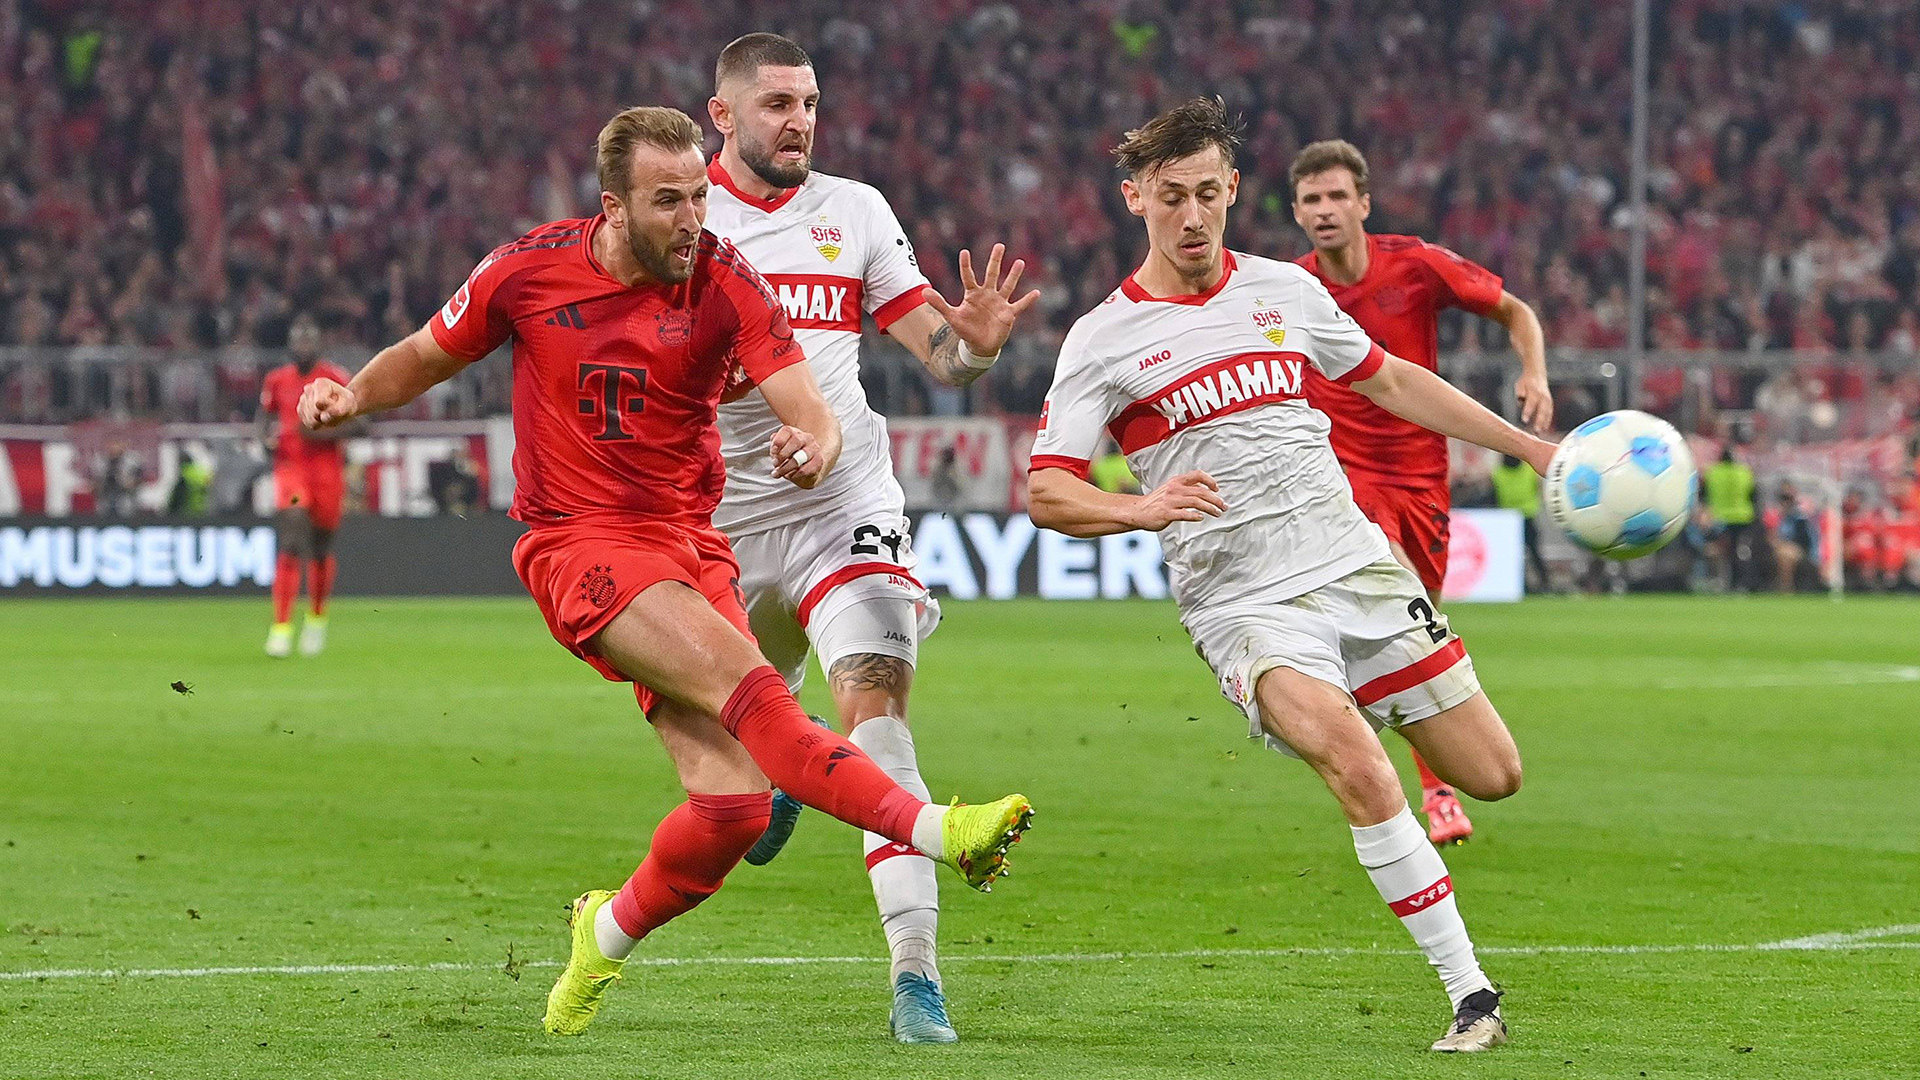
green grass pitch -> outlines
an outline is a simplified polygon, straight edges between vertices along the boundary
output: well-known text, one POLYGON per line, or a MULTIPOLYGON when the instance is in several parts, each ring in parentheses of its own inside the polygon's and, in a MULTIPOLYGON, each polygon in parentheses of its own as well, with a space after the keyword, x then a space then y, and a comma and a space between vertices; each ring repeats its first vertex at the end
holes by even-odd
POLYGON ((887 1040, 883 946, 853 831, 810 811, 787 853, 767 868, 739 867, 719 896, 646 942, 587 1038, 549 1039, 537 1021, 564 944, 562 905, 584 888, 621 882, 679 791, 631 699, 552 644, 530 602, 356 600, 339 603, 326 656, 275 662, 262 657, 266 601, 0 602, 0 1077, 1360 1077, 1850 1077, 1916 1075, 1920 1062, 1920 604, 1872 599, 1541 600, 1452 613, 1528 761, 1527 787, 1511 801, 1471 807, 1481 835, 1447 855, 1468 922, 1507 998, 1515 1044, 1477 1059, 1436 1060, 1424 1050, 1446 1019, 1439 986, 1360 871, 1338 812, 1308 769, 1250 743, 1165 604, 955 603, 925 652, 913 713, 925 773, 938 797, 1027 792, 1040 810, 1010 878, 990 897, 944 882, 943 967, 961 1044, 907 1049, 887 1040), (301 965, 356 965, 386 970, 259 971, 301 965))

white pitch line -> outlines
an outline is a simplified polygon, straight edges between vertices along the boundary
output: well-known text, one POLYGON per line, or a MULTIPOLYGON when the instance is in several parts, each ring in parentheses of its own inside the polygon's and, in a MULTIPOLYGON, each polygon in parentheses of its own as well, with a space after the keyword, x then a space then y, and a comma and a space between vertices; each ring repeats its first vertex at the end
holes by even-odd
MULTIPOLYGON (((1562 955, 1632 955, 1793 951, 1832 952, 1920 948, 1920 941, 1888 941, 1883 938, 1920 933, 1920 924, 1817 935, 1768 943, 1496 946, 1477 949, 1483 955, 1526 957, 1562 955)), ((324 964, 179 968, 59 969, 0 972, 0 981, 71 979, 198 978, 221 976, 371 974, 501 970, 502 963, 439 962, 423 964, 324 964)), ((1197 949, 1165 951, 1131 951, 961 955, 942 956, 945 963, 1067 964, 1198 959, 1329 958, 1364 956, 1418 957, 1416 950, 1354 947, 1303 947, 1295 948, 1197 949)), ((797 966, 886 963, 880 956, 754 956, 746 957, 635 957, 629 962, 644 967, 717 966, 797 966)), ((526 968, 555 968, 559 960, 530 960, 517 965, 526 968)))

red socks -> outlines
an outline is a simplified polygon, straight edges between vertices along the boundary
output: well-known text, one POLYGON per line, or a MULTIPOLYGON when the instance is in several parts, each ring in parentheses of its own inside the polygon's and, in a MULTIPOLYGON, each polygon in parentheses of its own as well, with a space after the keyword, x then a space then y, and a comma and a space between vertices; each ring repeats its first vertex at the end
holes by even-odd
POLYGON ((1412 755, 1418 771, 1421 787, 1423 791, 1431 790, 1437 788, 1445 788, 1450 787, 1436 775, 1417 751, 1413 751, 1412 755))
POLYGON ((721 887, 725 877, 766 830, 770 815, 771 793, 725 795, 690 794, 687 801, 672 811, 656 828, 648 854, 611 903, 613 918, 627 936, 637 939, 698 905, 721 887))
POLYGON ((313 614, 317 616, 324 616, 335 578, 337 566, 336 556, 330 554, 321 559, 311 560, 309 564, 308 590, 313 614))
POLYGON ((899 786, 870 758, 838 734, 811 723, 773 666, 762 666, 749 673, 735 689, 720 713, 721 724, 744 745, 756 763, 774 784, 795 799, 865 831, 876 833, 894 842, 911 844, 913 824, 926 803, 899 786))
POLYGON ((272 587, 273 621, 276 625, 290 621, 294 600, 300 589, 301 560, 293 554, 283 552, 277 556, 274 581, 272 587))

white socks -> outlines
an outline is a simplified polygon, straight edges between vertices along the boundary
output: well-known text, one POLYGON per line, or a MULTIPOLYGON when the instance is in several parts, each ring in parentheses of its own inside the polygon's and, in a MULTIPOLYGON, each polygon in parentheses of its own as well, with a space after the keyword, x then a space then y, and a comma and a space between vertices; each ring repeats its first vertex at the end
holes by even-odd
MULTIPOLYGON (((862 833, 867 866, 892 959, 891 982, 903 972, 912 972, 938 983, 939 976, 935 961, 935 939, 938 917, 938 886, 934 864, 929 856, 941 852, 941 825, 947 808, 929 805, 918 817, 913 828, 914 851, 872 832, 862 833)), ((882 715, 856 725, 847 738, 903 788, 924 801, 930 798, 928 789, 919 775, 911 733, 903 721, 882 715)))
POLYGON ((595 918, 594 930, 598 947, 602 954, 609 959, 624 960, 637 946, 638 940, 627 935, 620 927, 613 914, 613 902, 610 898, 598 908, 595 918))
POLYGON ((1466 926, 1460 917, 1446 865, 1407 806, 1403 806, 1397 815, 1380 824, 1352 828, 1356 853, 1380 894, 1401 921, 1439 975, 1456 1010, 1467 995, 1492 986, 1478 964, 1466 926))

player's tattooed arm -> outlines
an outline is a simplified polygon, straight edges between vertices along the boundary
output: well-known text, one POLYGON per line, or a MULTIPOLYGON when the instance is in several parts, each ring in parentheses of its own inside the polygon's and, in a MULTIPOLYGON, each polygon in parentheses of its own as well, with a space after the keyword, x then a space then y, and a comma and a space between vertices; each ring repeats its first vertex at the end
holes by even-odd
POLYGON ((975 278, 971 254, 963 249, 958 259, 963 295, 959 305, 949 304, 937 290, 929 286, 921 291, 926 304, 904 314, 888 329, 917 356, 936 379, 949 386, 964 387, 976 379, 995 363, 1018 318, 1039 299, 1036 289, 1014 300, 1014 293, 1024 269, 1024 262, 1016 259, 1001 278, 1005 245, 995 244, 983 276, 975 278))
POLYGON ((950 386, 961 387, 968 385, 986 371, 986 367, 972 367, 960 355, 961 341, 948 324, 943 322, 930 333, 928 341, 929 356, 924 364, 938 381, 950 386))

